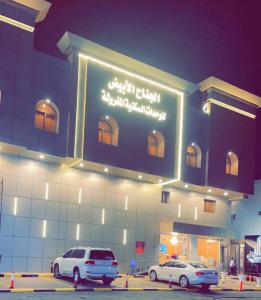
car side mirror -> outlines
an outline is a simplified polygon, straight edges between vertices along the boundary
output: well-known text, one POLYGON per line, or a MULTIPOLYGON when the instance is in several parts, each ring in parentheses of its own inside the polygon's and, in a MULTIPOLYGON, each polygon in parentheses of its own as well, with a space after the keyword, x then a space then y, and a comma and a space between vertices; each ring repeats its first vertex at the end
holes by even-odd
POLYGON ((158 265, 161 267, 164 265, 160 264, 158 265))

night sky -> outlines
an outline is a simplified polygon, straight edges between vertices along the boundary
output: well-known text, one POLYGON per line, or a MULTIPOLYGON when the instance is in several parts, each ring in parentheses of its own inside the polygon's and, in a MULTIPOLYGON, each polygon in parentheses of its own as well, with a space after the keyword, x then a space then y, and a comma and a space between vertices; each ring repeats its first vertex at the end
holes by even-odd
POLYGON ((251 92, 261 96, 261 0, 125 0, 52 0, 52 6, 46 19, 36 26, 35 47, 56 56, 60 55, 56 43, 66 30, 70 31, 95 42, 166 71, 187 80, 197 83, 212 75, 251 92))

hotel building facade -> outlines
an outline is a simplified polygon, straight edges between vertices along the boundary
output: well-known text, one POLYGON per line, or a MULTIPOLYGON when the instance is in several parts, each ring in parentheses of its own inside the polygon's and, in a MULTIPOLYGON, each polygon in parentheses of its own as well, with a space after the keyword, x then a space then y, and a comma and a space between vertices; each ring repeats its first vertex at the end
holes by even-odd
POLYGON ((20 0, 14 1, 0 0, 0 161, 1 178, 0 231, 0 271, 43 272, 50 270, 51 261, 72 246, 85 245, 113 248, 123 273, 130 270, 130 261, 135 261, 135 270, 146 270, 150 265, 173 258, 199 260, 204 264, 226 270, 230 256, 235 256, 238 269, 244 269, 245 236, 261 236, 260 202, 261 184, 260 163, 258 159, 257 134, 260 123, 260 112, 261 98, 212 76, 197 84, 192 83, 114 51, 70 32, 65 32, 56 44, 65 59, 60 59, 34 48, 34 32, 35 22, 42 22, 51 7, 50 3, 43 0, 28 1, 20 0))

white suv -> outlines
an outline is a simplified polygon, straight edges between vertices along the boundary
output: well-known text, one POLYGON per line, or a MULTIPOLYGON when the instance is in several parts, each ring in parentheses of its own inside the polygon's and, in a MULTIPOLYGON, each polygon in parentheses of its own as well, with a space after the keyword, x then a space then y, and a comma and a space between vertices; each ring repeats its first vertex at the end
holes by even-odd
POLYGON ((102 280, 104 284, 110 284, 119 274, 118 263, 116 259, 112 250, 107 248, 76 247, 78 248, 71 248, 64 254, 60 257, 56 258, 53 263, 54 276, 57 277, 65 275, 66 276, 74 277, 77 272, 79 273, 79 281, 82 279, 87 279, 102 280))

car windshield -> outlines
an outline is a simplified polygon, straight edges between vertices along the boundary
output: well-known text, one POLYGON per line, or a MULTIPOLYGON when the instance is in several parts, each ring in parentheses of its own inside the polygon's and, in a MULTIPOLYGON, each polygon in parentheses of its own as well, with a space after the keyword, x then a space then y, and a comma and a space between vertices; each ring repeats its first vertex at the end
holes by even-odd
POLYGON ((90 255, 90 259, 101 260, 115 260, 115 258, 113 252, 109 250, 91 250, 90 255))
POLYGON ((195 268, 206 268, 208 267, 200 263, 191 263, 189 264, 195 268))

